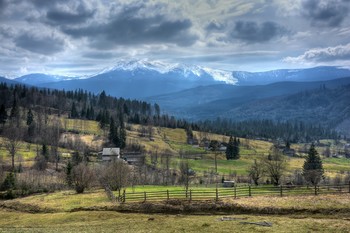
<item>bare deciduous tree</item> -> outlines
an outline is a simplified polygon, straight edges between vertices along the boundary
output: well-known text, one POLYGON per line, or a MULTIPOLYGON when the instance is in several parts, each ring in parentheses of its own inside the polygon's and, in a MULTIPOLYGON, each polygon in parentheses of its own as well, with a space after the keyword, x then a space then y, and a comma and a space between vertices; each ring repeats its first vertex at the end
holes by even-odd
POLYGON ((286 170, 287 166, 287 162, 284 157, 282 153, 282 152, 279 151, 277 147, 273 146, 271 149, 270 154, 266 157, 263 160, 264 165, 267 173, 270 177, 271 178, 271 182, 275 185, 279 185, 282 176, 286 170))
POLYGON ((4 131, 5 139, 3 143, 5 148, 9 153, 11 157, 12 165, 12 170, 16 169, 15 168, 15 156, 21 144, 21 130, 13 124, 11 124, 5 128, 4 131))
POLYGON ((129 165, 124 161, 120 159, 117 159, 112 161, 105 165, 102 165, 100 169, 99 176, 99 180, 101 184, 105 187, 106 186, 113 190, 119 191, 131 183, 130 175, 131 173, 131 169, 129 165))
POLYGON ((163 184, 168 185, 170 177, 170 168, 172 155, 170 151, 165 151, 165 153, 161 155, 161 162, 163 170, 163 184))
POLYGON ((259 181, 263 175, 264 173, 264 168, 262 162, 255 159, 253 164, 252 164, 248 170, 249 175, 252 180, 254 181, 255 185, 259 185, 259 181))
POLYGON ((72 181, 74 186, 77 193, 82 193, 94 183, 95 173, 94 175, 94 170, 86 164, 84 163, 80 163, 72 169, 72 181))
POLYGON ((186 197, 187 195, 191 178, 193 177, 194 173, 192 169, 190 167, 188 160, 186 159, 187 160, 182 160, 179 165, 180 173, 180 181, 185 187, 186 193, 186 197))

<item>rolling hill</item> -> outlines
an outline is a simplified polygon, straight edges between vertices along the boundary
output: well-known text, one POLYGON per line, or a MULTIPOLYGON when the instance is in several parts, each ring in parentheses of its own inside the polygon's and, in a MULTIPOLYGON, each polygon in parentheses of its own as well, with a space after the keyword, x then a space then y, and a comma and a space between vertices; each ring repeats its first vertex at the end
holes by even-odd
POLYGON ((322 66, 324 67, 317 67, 306 69, 284 69, 261 72, 233 71, 233 76, 238 80, 237 84, 242 86, 249 85, 264 85, 279 82, 291 81, 302 82, 324 81, 331 80, 350 76, 350 70, 348 69, 336 67, 322 66))
POLYGON ((219 116, 223 116, 237 119, 235 117, 223 114, 230 110, 242 106, 246 106, 247 104, 254 105, 254 101, 257 101, 274 97, 291 95, 303 91, 317 89, 324 86, 331 89, 350 84, 350 78, 343 78, 329 81, 305 82, 283 82, 266 85, 252 86, 213 85, 211 86, 199 87, 179 92, 147 98, 148 101, 155 102, 161 105, 163 109, 171 114, 184 117, 195 120, 209 118, 214 119, 219 116))
POLYGON ((32 73, 34 74, 29 74, 16 78, 15 81, 25 84, 34 85, 41 85, 47 83, 53 83, 68 80, 74 79, 74 77, 61 76, 57 75, 52 75, 37 73, 32 73))

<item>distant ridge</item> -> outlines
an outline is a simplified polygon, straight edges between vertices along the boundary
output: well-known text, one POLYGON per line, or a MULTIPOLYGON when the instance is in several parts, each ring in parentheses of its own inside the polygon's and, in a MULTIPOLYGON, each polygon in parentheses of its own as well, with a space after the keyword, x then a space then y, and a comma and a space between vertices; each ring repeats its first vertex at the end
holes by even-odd
POLYGON ((336 79, 350 76, 350 70, 343 68, 339 67, 321 66, 322 67, 317 67, 305 69, 284 69, 261 72, 233 71, 233 76, 238 80, 237 84, 242 86, 249 85, 262 85, 274 83, 278 82, 291 81, 304 82, 323 81, 336 79))

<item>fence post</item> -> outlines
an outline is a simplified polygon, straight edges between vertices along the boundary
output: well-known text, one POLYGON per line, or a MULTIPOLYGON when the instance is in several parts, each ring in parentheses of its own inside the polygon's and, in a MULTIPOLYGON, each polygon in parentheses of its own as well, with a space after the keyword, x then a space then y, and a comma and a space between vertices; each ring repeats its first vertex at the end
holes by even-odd
POLYGON ((124 188, 123 195, 123 201, 125 204, 126 198, 126 192, 124 188))
POLYGON ((146 202, 146 192, 144 192, 144 202, 146 202))
POLYGON ((192 199, 192 190, 190 188, 190 198, 189 200, 191 203, 192 199))
POLYGON ((167 190, 167 201, 169 201, 169 190, 167 190))
MULTIPOLYGON (((236 193, 237 189, 236 191, 236 184, 234 187, 234 197, 236 200, 237 196, 237 191, 236 193)), ((349 193, 350 191, 350 182, 349 184, 349 193)))
POLYGON ((284 186, 280 185, 280 195, 282 198, 283 194, 283 187, 284 186))
POLYGON ((216 188, 216 200, 217 202, 219 198, 218 189, 219 188, 216 188))
POLYGON ((249 185, 249 190, 248 188, 249 193, 249 197, 251 197, 252 193, 251 195, 251 185, 249 185))

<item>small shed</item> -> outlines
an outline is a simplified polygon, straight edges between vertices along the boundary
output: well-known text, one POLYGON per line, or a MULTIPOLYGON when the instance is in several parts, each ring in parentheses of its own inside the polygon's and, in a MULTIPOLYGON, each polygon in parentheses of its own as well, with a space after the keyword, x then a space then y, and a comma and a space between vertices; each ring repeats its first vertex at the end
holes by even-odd
POLYGON ((223 187, 234 187, 235 185, 235 181, 224 181, 223 183, 223 187))

